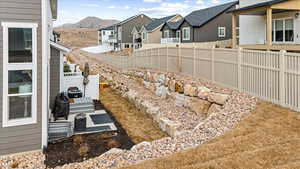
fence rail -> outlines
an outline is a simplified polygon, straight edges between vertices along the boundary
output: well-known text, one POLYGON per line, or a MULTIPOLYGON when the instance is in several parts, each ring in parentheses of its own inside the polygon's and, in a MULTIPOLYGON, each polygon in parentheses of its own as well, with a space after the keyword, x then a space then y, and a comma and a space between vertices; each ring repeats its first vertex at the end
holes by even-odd
POLYGON ((162 48, 155 48, 135 51, 134 56, 128 57, 123 56, 117 57, 112 57, 106 56, 99 59, 106 63, 123 69, 132 68, 146 68, 167 71, 178 72, 196 77, 204 78, 224 86, 240 90, 261 98, 265 100, 291 108, 300 112, 300 54, 296 53, 290 53, 283 51, 277 52, 261 51, 238 49, 206 48, 161 47, 162 48))

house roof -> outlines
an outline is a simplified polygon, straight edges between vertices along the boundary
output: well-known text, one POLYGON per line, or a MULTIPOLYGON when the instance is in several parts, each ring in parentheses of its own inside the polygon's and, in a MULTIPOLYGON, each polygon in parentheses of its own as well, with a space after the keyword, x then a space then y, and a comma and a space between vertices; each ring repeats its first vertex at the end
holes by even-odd
POLYGON ((170 29, 174 30, 178 29, 184 20, 185 19, 182 19, 176 22, 167 22, 166 25, 168 25, 170 29))
POLYGON ((159 26, 163 25, 163 24, 176 16, 178 15, 173 15, 169 16, 158 19, 152 20, 154 21, 149 24, 145 26, 145 29, 148 31, 152 31, 159 27, 159 26))
POLYGON ((233 1, 235 2, 232 2, 216 6, 208 8, 195 11, 185 17, 185 21, 186 21, 192 26, 199 27, 205 24, 213 19, 222 13, 229 9, 234 5, 238 4, 238 1, 233 1))
POLYGON ((71 49, 70 49, 66 47, 62 44, 57 42, 50 41, 51 48, 52 47, 53 47, 59 50, 60 51, 67 53, 71 52, 71 49))
MULTIPOLYGON (((140 16, 149 17, 143 14, 138 14, 140 15, 136 15, 126 19, 122 21, 115 25, 117 25, 118 26, 126 23, 140 16)), ((150 17, 150 19, 151 19, 151 18, 150 17)))
POLYGON ((101 31, 102 30, 114 30, 115 25, 110 25, 112 26, 108 26, 103 28, 98 29, 101 31))
POLYGON ((239 11, 252 9, 262 7, 269 6, 280 3, 285 1, 289 1, 287 0, 272 0, 270 1, 259 3, 252 5, 244 7, 237 9, 229 11, 231 12, 235 12, 239 11))

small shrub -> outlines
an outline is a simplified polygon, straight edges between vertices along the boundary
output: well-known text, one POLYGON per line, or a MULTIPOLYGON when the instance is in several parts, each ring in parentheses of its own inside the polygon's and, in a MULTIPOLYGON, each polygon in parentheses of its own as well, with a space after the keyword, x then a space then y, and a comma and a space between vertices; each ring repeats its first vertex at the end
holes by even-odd
POLYGON ((73 144, 78 145, 80 145, 84 143, 84 140, 82 136, 80 135, 76 136, 74 136, 73 139, 73 144))
POLYGON ((13 161, 10 165, 11 168, 19 168, 19 163, 17 161, 13 161))
POLYGON ((82 157, 83 157, 87 156, 90 150, 89 146, 86 144, 81 144, 79 149, 78 150, 78 154, 82 157))

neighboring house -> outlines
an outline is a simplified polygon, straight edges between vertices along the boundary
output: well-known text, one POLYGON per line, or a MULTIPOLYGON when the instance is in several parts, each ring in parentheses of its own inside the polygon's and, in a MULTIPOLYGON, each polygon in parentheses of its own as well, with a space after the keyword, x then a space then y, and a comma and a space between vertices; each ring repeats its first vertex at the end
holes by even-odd
POLYGON ((117 35, 116 36, 117 43, 115 43, 114 47, 119 50, 127 48, 133 48, 133 35, 132 33, 133 29, 135 26, 140 27, 146 25, 147 25, 153 21, 151 18, 143 14, 141 14, 129 18, 117 24, 116 23, 115 30, 117 35))
POLYGON ((162 26, 161 30, 162 34, 161 43, 180 43, 181 41, 181 32, 179 28, 182 23, 183 23, 183 19, 180 20, 176 22, 167 22, 162 26))
POLYGON ((111 25, 113 26, 109 26, 104 28, 99 29, 99 44, 110 46, 113 46, 114 43, 118 43, 117 42, 115 31, 115 25, 111 25))
POLYGON ((183 21, 178 22, 173 24, 167 23, 162 27, 163 34, 162 38, 176 38, 180 35, 180 39, 182 43, 208 42, 227 40, 232 38, 231 31, 232 27, 231 14, 226 12, 235 9, 239 2, 235 1, 236 2, 232 2, 212 7, 195 11, 186 16, 183 21))
POLYGON ((233 11, 232 20, 234 28, 237 27, 235 23, 239 20, 240 27, 238 32, 233 28, 233 47, 237 47, 237 43, 241 47, 249 49, 274 50, 300 51, 300 20, 299 16, 300 10, 300 0, 251 0, 253 1, 245 0, 240 0, 240 8, 233 11), (239 43, 237 40, 237 33, 239 33, 239 43))
POLYGON ((48 61, 50 57, 50 32, 52 32, 52 20, 57 18, 57 0, 32 0, 22 1, 0 0, 0 67, 1 71, 0 76, 0 88, 1 92, 0 99, 0 155, 40 150, 48 146, 48 120, 49 100, 48 87, 49 65, 48 61))
MULTIPOLYGON (((142 46, 142 36, 141 31, 140 33, 142 27, 140 26, 135 26, 132 31, 133 39, 133 48, 136 49, 141 48, 142 46)), ((144 35, 145 37, 145 34, 144 35)))
MULTIPOLYGON (((178 15, 174 15, 165 17, 158 19, 154 19, 150 24, 142 26, 138 34, 141 34, 137 37, 141 37, 141 42, 142 44, 161 43, 162 32, 160 30, 165 23, 168 22, 176 22, 182 19, 183 18, 182 16, 177 14, 178 15)), ((137 33, 135 29, 133 33, 137 33)))

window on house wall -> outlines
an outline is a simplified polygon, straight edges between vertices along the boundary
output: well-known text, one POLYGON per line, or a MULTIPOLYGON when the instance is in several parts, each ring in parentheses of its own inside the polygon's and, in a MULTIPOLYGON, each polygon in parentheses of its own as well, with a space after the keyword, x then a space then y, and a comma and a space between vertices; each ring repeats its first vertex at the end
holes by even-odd
POLYGON ((165 30, 164 33, 164 38, 170 38, 169 31, 170 30, 165 30))
POLYGON ((180 38, 181 31, 179 30, 177 31, 176 32, 176 38, 180 38))
POLYGON ((226 37, 226 28, 224 27, 218 27, 218 37, 219 37, 223 38, 226 37))
POLYGON ((273 38, 273 42, 294 42, 294 20, 292 19, 276 19, 274 20, 273 21, 273 27, 272 31, 273 35, 272 40, 273 38))
POLYGON ((144 32, 142 34, 142 39, 145 40, 147 39, 147 34, 148 33, 144 32))
POLYGON ((118 27, 118 40, 122 40, 122 27, 118 27))
POLYGON ((183 40, 190 40, 190 27, 185 27, 182 29, 183 35, 183 40))
POLYGON ((3 104, 3 118, 2 116, 3 123, 3 127, 8 127, 21 125, 32 124, 37 122, 37 115, 36 108, 37 104, 36 99, 36 74, 37 42, 36 44, 37 36, 37 24, 31 23, 2 23, 3 29, 3 66, 5 71, 3 73, 3 97, 4 95, 3 104))
POLYGON ((105 36, 106 32, 107 31, 103 31, 103 36, 105 36))

